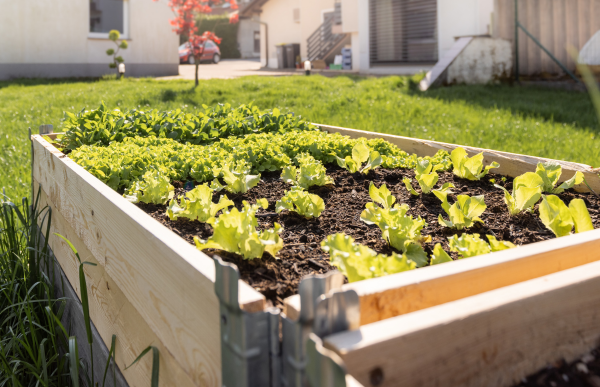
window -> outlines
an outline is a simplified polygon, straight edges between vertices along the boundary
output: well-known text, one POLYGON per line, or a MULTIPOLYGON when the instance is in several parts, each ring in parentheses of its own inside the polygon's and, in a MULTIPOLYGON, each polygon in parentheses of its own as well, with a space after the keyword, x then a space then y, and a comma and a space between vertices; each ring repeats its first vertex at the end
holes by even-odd
POLYGON ((300 23, 300 8, 297 8, 293 9, 293 21, 296 23, 300 23))
POLYGON ((205 48, 207 49, 211 49, 215 48, 215 44, 211 41, 209 40, 207 40, 205 44, 205 48))
POLYGON ((89 0, 89 21, 90 23, 89 36, 95 38, 108 38, 108 34, 110 30, 118 30, 121 34, 121 38, 128 38, 128 0, 89 0))

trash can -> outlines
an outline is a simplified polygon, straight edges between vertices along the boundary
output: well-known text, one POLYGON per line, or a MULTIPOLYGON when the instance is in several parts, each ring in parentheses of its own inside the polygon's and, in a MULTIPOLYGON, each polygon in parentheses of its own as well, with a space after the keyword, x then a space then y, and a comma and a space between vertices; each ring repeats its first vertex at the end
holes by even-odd
POLYGON ((300 54, 300 44, 288 44, 284 47, 286 48, 287 66, 289 68, 295 68, 296 60, 296 59, 300 54))
POLYGON ((285 45, 277 45, 276 47, 276 51, 278 62, 278 68, 280 69, 287 68, 288 66, 287 62, 286 47, 285 45))

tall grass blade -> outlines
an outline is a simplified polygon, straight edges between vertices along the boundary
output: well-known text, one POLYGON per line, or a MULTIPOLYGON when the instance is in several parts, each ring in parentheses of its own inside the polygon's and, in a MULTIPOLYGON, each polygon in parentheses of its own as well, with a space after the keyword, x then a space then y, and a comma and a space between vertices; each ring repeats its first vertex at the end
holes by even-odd
POLYGON ((152 349, 153 353, 152 368, 151 387, 158 387, 159 383, 159 349, 153 346, 149 346, 144 349, 131 365, 128 366, 124 369, 126 370, 134 365, 152 349))
POLYGON ((108 370, 110 366, 111 357, 112 358, 114 366, 113 367, 113 385, 116 386, 116 373, 115 369, 116 365, 115 357, 116 341, 116 335, 113 334, 112 337, 111 347, 110 348, 104 373, 102 387, 104 387, 108 370))
POLYGON ((70 370, 71 380, 74 387, 79 387, 79 360, 77 340, 78 339, 74 336, 69 337, 69 354, 68 352, 70 370))

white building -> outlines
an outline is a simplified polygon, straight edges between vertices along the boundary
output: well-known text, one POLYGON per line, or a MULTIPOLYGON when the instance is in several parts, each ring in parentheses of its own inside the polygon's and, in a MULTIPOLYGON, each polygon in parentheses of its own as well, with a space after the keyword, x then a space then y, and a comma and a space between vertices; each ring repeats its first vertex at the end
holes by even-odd
POLYGON ((3 38, 0 47, 0 79, 27 77, 95 77, 116 72, 108 66, 112 59, 106 53, 107 49, 116 47, 108 38, 108 32, 113 29, 119 30, 128 43, 129 48, 118 53, 125 59, 127 76, 156 76, 177 75, 179 62, 178 51, 179 39, 169 22, 173 15, 165 0, 156 1, 148 0, 0 0, 0 34, 3 38))
POLYGON ((457 36, 490 35, 494 0, 255 0, 242 11, 242 16, 259 18, 263 24, 261 30, 261 58, 267 67, 278 68, 276 46, 283 43, 299 43, 302 59, 325 59, 329 62, 334 54, 347 45, 352 48, 352 69, 365 73, 408 73, 429 68, 452 47, 457 36), (316 44, 327 48, 321 52, 322 58, 312 58, 310 54, 319 53, 319 49, 313 49, 316 44))

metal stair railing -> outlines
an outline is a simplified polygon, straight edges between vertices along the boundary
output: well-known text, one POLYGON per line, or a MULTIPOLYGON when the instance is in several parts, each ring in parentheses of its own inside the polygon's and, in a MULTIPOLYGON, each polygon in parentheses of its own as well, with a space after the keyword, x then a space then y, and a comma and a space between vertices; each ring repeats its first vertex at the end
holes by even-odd
POLYGON ((315 32, 307 39, 307 51, 308 59, 311 61, 319 59, 323 59, 345 38, 346 34, 335 34, 331 31, 334 24, 334 18, 330 18, 317 28, 315 32))

